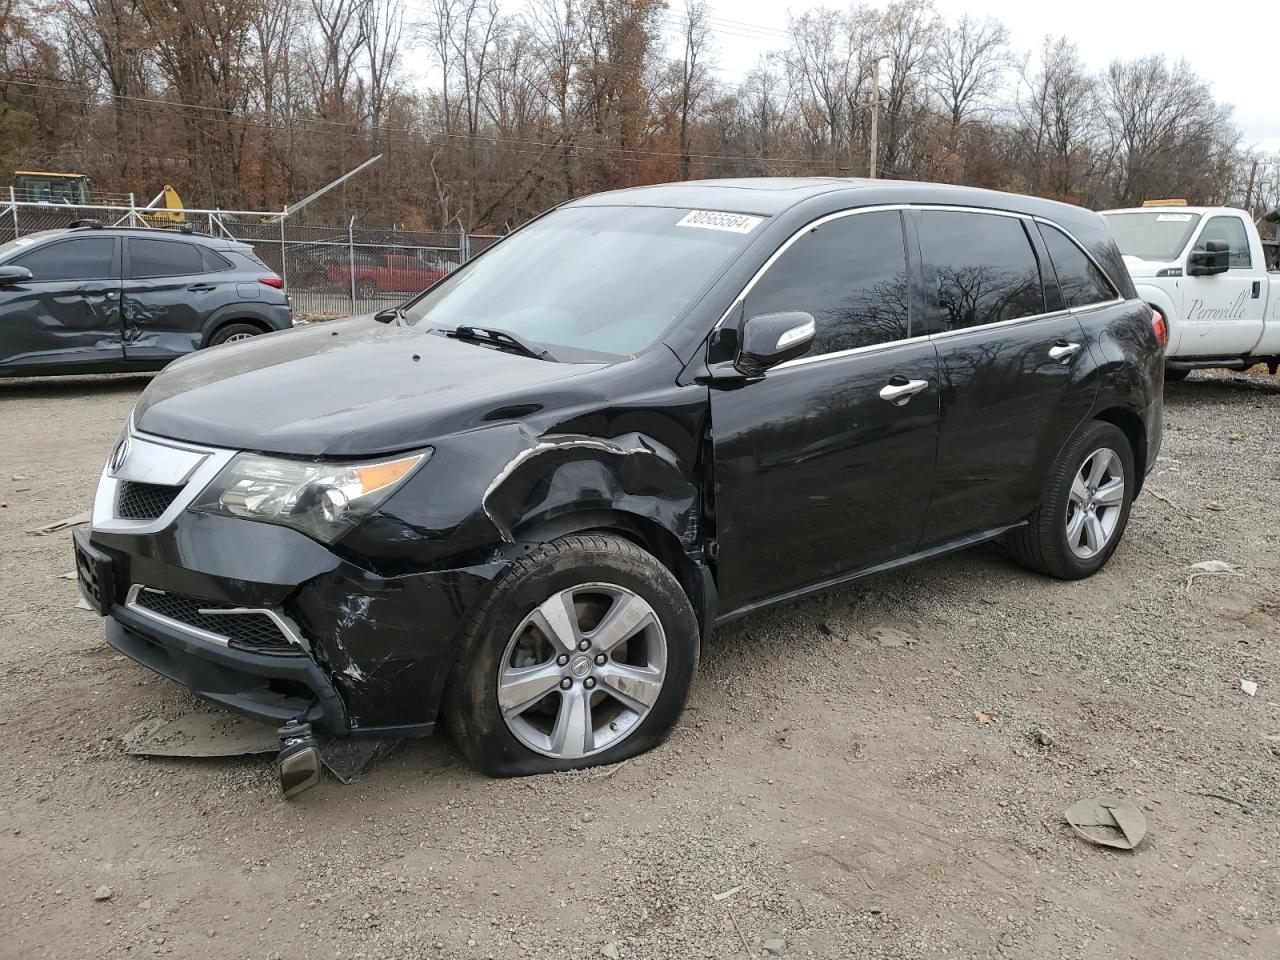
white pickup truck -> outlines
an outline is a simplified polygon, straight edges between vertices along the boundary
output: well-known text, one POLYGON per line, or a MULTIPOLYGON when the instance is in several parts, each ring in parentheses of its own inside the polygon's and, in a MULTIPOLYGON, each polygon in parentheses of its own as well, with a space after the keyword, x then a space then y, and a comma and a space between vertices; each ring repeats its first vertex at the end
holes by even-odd
MULTIPOLYGON (((1163 205, 1103 211, 1141 298, 1166 318, 1169 336, 1166 358, 1166 380, 1181 380, 1193 369, 1213 367, 1243 369, 1265 362, 1273 375, 1280 366, 1280 263, 1276 262, 1280 245, 1263 240, 1256 225, 1243 210, 1234 208, 1163 205)), ((1263 219, 1270 228, 1280 217, 1275 211, 1263 219)))

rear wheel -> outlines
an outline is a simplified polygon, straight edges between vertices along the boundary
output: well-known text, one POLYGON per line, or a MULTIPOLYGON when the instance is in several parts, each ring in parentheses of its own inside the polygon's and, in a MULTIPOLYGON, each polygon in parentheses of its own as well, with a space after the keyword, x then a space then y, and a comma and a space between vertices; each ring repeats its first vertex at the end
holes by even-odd
POLYGON ((659 561, 633 543, 611 534, 565 536, 542 546, 516 562, 495 587, 487 603, 466 622, 462 653, 454 668, 445 705, 446 720, 455 743, 471 763, 493 776, 525 775, 614 763, 648 750, 665 740, 682 710, 698 659, 698 629, 691 605, 676 579, 659 561))
POLYGON ((215 346, 227 343, 242 341, 263 334, 262 329, 253 324, 245 323, 232 323, 219 328, 210 339, 209 346, 215 346))
POLYGON ((1043 498, 1027 525, 1009 532, 1005 539, 1015 559, 1024 566, 1061 579, 1080 579, 1099 571, 1115 550, 1127 525, 1136 479, 1133 455, 1127 436, 1117 427, 1104 421, 1093 421, 1071 440, 1053 468, 1043 498))

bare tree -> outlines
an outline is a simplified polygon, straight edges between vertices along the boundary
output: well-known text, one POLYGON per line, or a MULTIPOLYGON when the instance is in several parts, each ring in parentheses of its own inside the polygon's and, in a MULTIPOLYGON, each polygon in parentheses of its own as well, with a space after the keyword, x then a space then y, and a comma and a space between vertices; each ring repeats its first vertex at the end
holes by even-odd
POLYGON ((1036 65, 1024 64, 1020 72, 1022 86, 1015 107, 1017 119, 1016 130, 1031 189, 1065 200, 1078 202, 1091 200, 1097 191, 1100 171, 1105 168, 1107 154, 1097 92, 1098 82, 1086 69, 1075 47, 1063 37, 1045 39, 1036 65))
POLYGON ((707 56, 711 41, 709 22, 709 10, 706 0, 686 0, 685 11, 680 25, 683 53, 679 63, 679 126, 680 180, 688 180, 690 173, 690 132, 695 112, 711 87, 707 56))
POLYGON ((1161 55, 1153 55, 1130 61, 1114 61, 1103 76, 1102 85, 1106 118, 1113 146, 1116 169, 1115 185, 1116 201, 1126 204, 1164 195, 1216 194, 1223 172, 1219 167, 1221 148, 1239 138, 1230 123, 1230 111, 1215 102, 1206 83, 1182 60, 1170 67, 1161 55))
POLYGON ((883 88, 884 101, 882 115, 881 166, 892 174, 902 176, 910 168, 909 148, 912 135, 921 124, 926 106, 927 68, 939 25, 938 18, 929 0, 900 0, 887 6, 881 21, 881 49, 888 59, 888 82, 883 88))
POLYGON ((1008 32, 1004 25, 990 18, 979 21, 965 14, 953 25, 941 27, 936 31, 934 51, 929 73, 932 87, 941 104, 942 111, 955 130, 988 107, 1001 88, 1006 70, 1013 64, 1008 49, 1008 32))

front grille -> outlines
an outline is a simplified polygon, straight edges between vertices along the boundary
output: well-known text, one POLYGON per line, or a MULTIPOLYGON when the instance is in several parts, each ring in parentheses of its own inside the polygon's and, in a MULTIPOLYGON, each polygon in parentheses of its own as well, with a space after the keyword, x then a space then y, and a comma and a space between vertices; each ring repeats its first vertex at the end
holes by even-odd
POLYGON ((299 655, 303 652, 290 641, 273 618, 264 613, 222 613, 218 612, 238 609, 235 605, 149 589, 138 590, 134 605, 170 619, 226 638, 229 646, 247 651, 277 655, 299 655))
POLYGON ((182 490, 181 486, 164 485, 130 481, 121 481, 119 487, 116 512, 118 518, 134 520, 154 520, 161 516, 182 490))

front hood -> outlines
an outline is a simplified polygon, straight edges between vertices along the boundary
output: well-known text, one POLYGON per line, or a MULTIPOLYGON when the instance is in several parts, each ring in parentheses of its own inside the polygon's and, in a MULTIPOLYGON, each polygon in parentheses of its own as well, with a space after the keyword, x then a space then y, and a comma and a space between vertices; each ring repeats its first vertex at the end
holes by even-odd
POLYGON ((134 425, 144 432, 200 444, 304 456, 372 456, 426 445, 441 435, 520 415, 520 411, 506 411, 517 397, 534 393, 539 408, 553 401, 559 384, 605 365, 548 362, 446 338, 417 328, 388 325, 364 317, 312 325, 199 352, 169 366, 145 390, 134 411, 134 425))
POLYGON ((1147 260, 1129 255, 1124 255, 1123 260, 1130 275, 1134 280, 1156 278, 1158 271, 1181 267, 1179 261, 1167 261, 1147 260))

